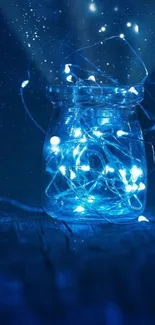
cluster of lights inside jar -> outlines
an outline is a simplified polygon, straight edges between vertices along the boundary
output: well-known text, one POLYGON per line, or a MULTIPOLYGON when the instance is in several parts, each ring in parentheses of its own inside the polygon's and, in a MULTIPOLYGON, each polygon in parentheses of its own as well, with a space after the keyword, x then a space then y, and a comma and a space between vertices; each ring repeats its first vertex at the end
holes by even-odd
MULTIPOLYGON (((125 129, 121 129, 117 128, 117 121, 114 126, 112 119, 114 112, 108 112, 107 117, 104 117, 102 124, 102 132, 95 124, 87 128, 86 115, 90 116, 91 107, 95 104, 95 111, 102 110, 103 104, 108 105, 109 100, 113 108, 118 108, 115 112, 120 110, 119 104, 123 108, 135 106, 135 102, 140 103, 142 99, 141 96, 141 89, 146 75, 140 84, 135 87, 121 87, 116 80, 106 75, 98 67, 93 74, 89 73, 88 79, 82 80, 73 72, 79 67, 69 63, 65 65, 64 70, 66 81, 73 85, 74 90, 76 118, 74 122, 70 128, 70 117, 66 116, 65 124, 68 124, 69 136, 70 141, 64 141, 56 134, 49 139, 50 143, 48 147, 49 150, 48 161, 50 161, 50 155, 55 155, 55 157, 60 157, 58 166, 55 174, 59 173, 65 178, 68 185, 67 189, 55 195, 56 200, 70 196, 71 202, 75 208, 74 212, 84 213, 87 209, 98 213, 97 206, 99 203, 95 190, 100 187, 108 190, 116 196, 121 202, 128 203, 132 210, 141 210, 142 204, 139 198, 139 192, 145 191, 145 185, 143 181, 146 176, 141 168, 141 163, 139 159, 133 159, 132 153, 126 152, 126 149, 118 139, 125 138, 133 142, 130 132, 125 129), (128 169, 118 156, 109 151, 108 147, 109 145, 129 158, 131 164, 128 169), (107 88, 107 93, 105 96, 105 87, 103 87, 97 77, 101 75, 114 86, 107 88), (102 166, 102 170, 93 167, 88 158, 93 154, 100 162, 100 166, 102 166), (104 147, 104 157, 99 150, 95 150, 95 146, 104 147), (84 95, 80 93, 76 99, 76 92, 79 88, 82 92, 84 88, 84 95), (90 139, 94 146, 93 150, 89 148, 90 139), (100 94, 96 96, 95 89, 99 90, 100 94), (68 161, 62 157, 69 157, 68 161), (104 97, 101 90, 104 89, 104 97), (111 139, 107 139, 110 133, 111 139)), ((55 177, 54 172, 51 171, 52 175, 50 183, 46 190, 46 195, 55 177)), ((108 209, 117 209, 118 200, 116 200, 117 203, 109 205, 108 209)), ((147 70, 143 63, 143 65, 147 76, 147 70)), ((47 168, 51 165, 47 163, 47 168)), ((106 199, 103 196, 103 201, 106 199)))
MULTIPOLYGON (((58 168, 58 169, 62 176, 66 178, 69 189, 56 195, 56 200, 70 194, 75 201, 74 204, 75 206, 78 199, 78 203, 74 211, 75 212, 84 213, 86 206, 87 201, 87 208, 96 211, 95 206, 97 202, 97 196, 92 195, 93 190, 102 185, 119 197, 122 202, 127 200, 132 209, 141 210, 141 203, 138 197, 138 192, 145 190, 145 185, 142 180, 144 179, 143 171, 140 167, 140 161, 135 164, 135 159, 132 168, 125 168, 119 157, 114 156, 108 149, 109 141, 107 137, 107 126, 112 129, 114 126, 109 124, 111 119, 107 117, 104 120, 105 131, 101 132, 95 125, 91 130, 91 134, 84 128, 76 122, 72 127, 70 131, 70 142, 64 142, 56 135, 50 138, 49 155, 51 154, 58 155, 71 157, 70 161, 73 162, 67 165, 63 164, 63 158, 58 168), (107 164, 103 156, 97 150, 93 152, 101 162, 102 170, 93 169, 89 162, 89 157, 92 153, 90 149, 87 150, 87 144, 91 138, 94 144, 99 143, 102 148, 104 144, 104 153, 109 163, 107 164), (83 162, 83 155, 87 151, 88 158, 85 164, 83 162), (89 181, 88 178, 88 173, 93 173, 93 180, 89 181), (79 180, 84 179, 83 185, 79 180), (85 189, 89 184, 89 190, 85 189), (136 202, 135 207, 133 202, 136 202)), ((114 141, 110 141, 110 145, 121 151, 125 155, 129 156, 129 153, 126 153, 122 145, 115 141, 116 140, 122 137, 128 137, 128 132, 121 130, 115 128, 115 132, 112 136, 114 141)), ((78 118, 79 122, 83 114, 83 117, 88 108, 84 109, 78 118)), ((128 91, 136 94, 136 89, 132 86, 128 91)), ((69 123, 68 117, 65 124, 69 123)), ((124 91, 122 88, 122 94, 124 97, 124 91)), ((114 208, 113 204, 110 209, 114 208)), ((128 157, 132 160, 132 157, 128 157)))

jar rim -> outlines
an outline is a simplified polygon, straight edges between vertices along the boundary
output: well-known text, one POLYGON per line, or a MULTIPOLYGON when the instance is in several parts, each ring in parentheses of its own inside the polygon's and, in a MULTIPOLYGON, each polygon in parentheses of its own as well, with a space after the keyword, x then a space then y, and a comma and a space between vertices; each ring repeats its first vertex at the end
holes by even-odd
POLYGON ((51 97, 56 94, 59 98, 66 101, 71 101, 70 100, 76 104, 85 104, 89 105, 100 104, 108 105, 108 104, 116 106, 120 105, 123 106, 129 105, 134 106, 141 102, 144 97, 144 86, 141 84, 135 86, 109 85, 102 85, 65 85, 51 85, 47 86, 47 97, 51 97))

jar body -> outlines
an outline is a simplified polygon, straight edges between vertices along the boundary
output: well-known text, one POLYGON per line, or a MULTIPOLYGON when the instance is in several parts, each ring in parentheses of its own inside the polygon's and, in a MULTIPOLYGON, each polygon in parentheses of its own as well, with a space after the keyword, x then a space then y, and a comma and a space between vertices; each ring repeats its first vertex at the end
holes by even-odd
POLYGON ((147 187, 147 170, 145 148, 141 127, 138 121, 135 108, 116 108, 115 110, 103 107, 78 107, 73 105, 69 108, 65 107, 63 112, 56 126, 54 128, 51 121, 46 137, 44 147, 45 173, 45 184, 43 196, 43 203, 46 213, 52 217, 69 222, 101 222, 105 220, 112 222, 127 222, 138 217, 145 210, 147 187))

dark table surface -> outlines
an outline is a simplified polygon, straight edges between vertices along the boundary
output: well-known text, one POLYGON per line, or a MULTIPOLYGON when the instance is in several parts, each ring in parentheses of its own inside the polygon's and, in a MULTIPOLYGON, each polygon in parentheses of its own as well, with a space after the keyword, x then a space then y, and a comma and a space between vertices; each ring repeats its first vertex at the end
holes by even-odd
POLYGON ((149 212, 150 222, 135 222, 128 225, 119 225, 105 224, 91 227, 89 226, 74 234, 62 223, 58 223, 43 214, 37 215, 10 209, 10 211, 1 211, 0 222, 0 324, 19 324, 23 325, 32 324, 48 324, 101 325, 144 324, 151 325, 155 324, 155 237, 154 233, 155 227, 153 215, 149 212))

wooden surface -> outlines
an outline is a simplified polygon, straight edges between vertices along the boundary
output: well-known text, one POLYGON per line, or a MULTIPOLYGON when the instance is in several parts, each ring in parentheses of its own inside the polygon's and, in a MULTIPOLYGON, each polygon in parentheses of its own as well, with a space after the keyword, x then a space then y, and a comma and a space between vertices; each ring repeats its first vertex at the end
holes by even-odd
POLYGON ((87 227, 85 231, 74 234, 63 224, 54 222, 45 215, 31 215, 26 213, 19 215, 15 212, 1 212, 0 223, 0 324, 16 324, 27 325, 44 324, 105 325, 140 324, 155 325, 155 226, 152 215, 149 223, 144 222, 127 225, 116 225, 106 224, 96 227, 87 227))

